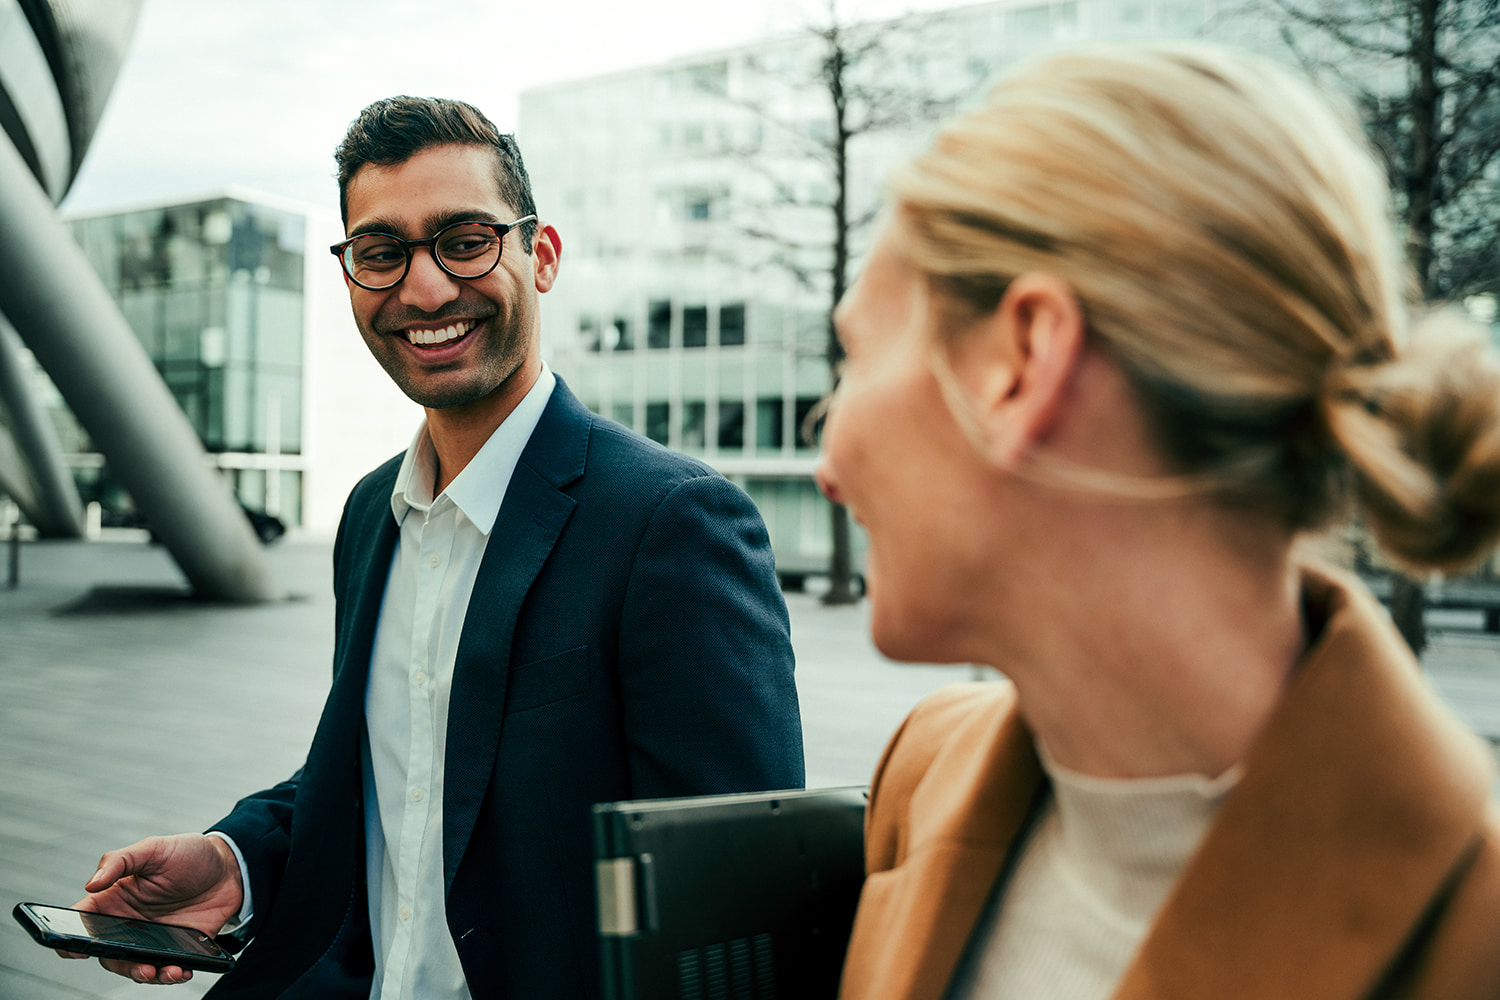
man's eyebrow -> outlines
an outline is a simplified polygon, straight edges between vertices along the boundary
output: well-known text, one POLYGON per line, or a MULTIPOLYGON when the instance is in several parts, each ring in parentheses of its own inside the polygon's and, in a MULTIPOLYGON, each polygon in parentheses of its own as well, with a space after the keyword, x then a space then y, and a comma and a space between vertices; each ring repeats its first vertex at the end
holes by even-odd
MULTIPOLYGON (((453 224, 467 221, 486 222, 505 222, 492 212, 478 209, 457 209, 429 216, 424 221, 422 237, 428 237, 453 224)), ((348 231, 347 238, 372 233, 382 233, 398 236, 406 239, 421 238, 415 235, 404 231, 405 227, 395 220, 377 217, 366 221, 348 231)))
POLYGON ((430 236, 451 225, 462 222, 504 222, 509 220, 499 218, 491 212, 477 209, 460 209, 430 216, 426 220, 426 235, 430 236))

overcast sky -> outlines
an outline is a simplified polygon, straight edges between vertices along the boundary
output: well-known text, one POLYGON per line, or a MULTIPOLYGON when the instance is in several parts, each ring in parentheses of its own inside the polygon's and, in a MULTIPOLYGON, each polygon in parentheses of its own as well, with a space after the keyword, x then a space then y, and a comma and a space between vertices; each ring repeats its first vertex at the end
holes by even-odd
MULTIPOLYGON (((238 184, 331 209, 337 208, 331 151, 358 110, 374 99, 397 93, 461 97, 479 106, 504 130, 515 129, 519 92, 529 87, 629 68, 795 30, 816 17, 826 0, 443 0, 429 5, 407 0, 146 0, 130 50, 84 167, 62 207, 71 215, 203 194, 238 184)), ((839 0, 843 16, 874 17, 956 4, 954 0, 839 0)))

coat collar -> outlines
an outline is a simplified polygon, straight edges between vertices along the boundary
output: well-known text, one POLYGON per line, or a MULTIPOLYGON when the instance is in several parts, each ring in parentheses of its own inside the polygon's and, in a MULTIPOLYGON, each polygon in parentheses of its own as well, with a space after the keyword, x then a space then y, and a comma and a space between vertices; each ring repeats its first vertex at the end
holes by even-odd
MULTIPOLYGON (((1368 994, 1477 841, 1492 780, 1489 752, 1440 705, 1378 605, 1353 580, 1327 570, 1307 570, 1303 581, 1310 622, 1317 636, 1265 730, 1243 763, 1243 775, 1155 921, 1115 995, 1116 1000, 1352 997, 1368 994)), ((1043 777, 1009 685, 988 684, 936 695, 896 734, 876 776, 867 842, 869 870, 842 986, 844 999, 873 996, 934 1000, 942 997, 1043 777), (882 796, 895 807, 880 816, 882 796)))
POLYGON ((1451 717, 1421 678, 1418 666, 1373 599, 1356 583, 1331 571, 1307 570, 1303 580, 1310 620, 1325 623, 1272 718, 1245 762, 1244 776, 1168 899, 1116 995, 1117 999, 1294 996, 1305 998, 1361 996, 1372 990, 1430 904, 1477 841, 1490 788, 1492 761, 1486 749, 1451 717))

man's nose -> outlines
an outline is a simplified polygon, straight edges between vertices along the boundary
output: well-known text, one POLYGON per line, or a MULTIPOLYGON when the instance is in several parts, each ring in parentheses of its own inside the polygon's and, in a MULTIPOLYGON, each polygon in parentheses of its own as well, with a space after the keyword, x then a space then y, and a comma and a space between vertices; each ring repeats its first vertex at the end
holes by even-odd
POLYGON ((447 303, 457 298, 460 293, 460 280, 451 276, 439 266, 431 247, 416 247, 411 250, 411 259, 408 271, 399 288, 399 298, 402 303, 425 312, 434 312, 447 303))

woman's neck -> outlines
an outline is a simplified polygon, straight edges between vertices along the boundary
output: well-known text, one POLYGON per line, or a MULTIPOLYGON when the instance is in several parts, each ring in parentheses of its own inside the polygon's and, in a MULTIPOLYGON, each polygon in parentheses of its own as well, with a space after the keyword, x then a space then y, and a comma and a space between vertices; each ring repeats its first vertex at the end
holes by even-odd
POLYGON ((1089 556, 1055 561, 1055 584, 1036 594, 1041 606, 1012 608, 1004 622, 1030 621, 1031 647, 1017 651, 1013 639, 1019 632, 1009 624, 995 630, 996 663, 1016 682, 1022 713, 1056 762, 1076 772, 1103 777, 1146 777, 1194 773, 1214 777, 1242 759, 1270 716, 1305 645, 1299 587, 1287 533, 1270 520, 1202 503, 1165 509, 1151 505, 1110 508, 1057 528, 1075 533, 1071 550, 1089 556))

